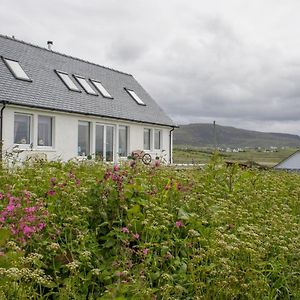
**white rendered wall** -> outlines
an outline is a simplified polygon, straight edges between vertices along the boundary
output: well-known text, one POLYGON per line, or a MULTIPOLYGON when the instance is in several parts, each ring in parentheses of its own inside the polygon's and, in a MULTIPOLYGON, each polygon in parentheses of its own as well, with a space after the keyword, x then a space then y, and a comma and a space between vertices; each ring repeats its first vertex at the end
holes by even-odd
POLYGON ((113 125, 115 129, 114 140, 114 161, 116 162, 120 159, 117 154, 118 144, 118 125, 127 125, 129 130, 128 147, 128 155, 134 150, 143 150, 143 144, 144 128, 150 128, 152 135, 151 150, 146 152, 150 153, 152 157, 165 155, 163 156, 169 163, 169 139, 170 127, 158 126, 132 122, 86 116, 77 114, 71 114, 26 108, 8 105, 4 110, 3 131, 3 152, 11 152, 16 145, 14 143, 14 113, 21 113, 30 114, 32 117, 32 130, 31 134, 32 148, 28 145, 18 145, 18 148, 23 151, 19 156, 25 157, 34 153, 46 154, 49 160, 53 160, 60 159, 64 161, 71 159, 77 158, 78 142, 78 121, 88 121, 91 125, 91 154, 95 153, 95 127, 96 123, 107 125, 113 125), (53 147, 45 147, 37 146, 37 125, 38 115, 43 115, 50 116, 54 119, 53 130, 53 147), (162 146, 160 150, 153 149, 154 145, 154 129, 158 129, 162 131, 162 146))

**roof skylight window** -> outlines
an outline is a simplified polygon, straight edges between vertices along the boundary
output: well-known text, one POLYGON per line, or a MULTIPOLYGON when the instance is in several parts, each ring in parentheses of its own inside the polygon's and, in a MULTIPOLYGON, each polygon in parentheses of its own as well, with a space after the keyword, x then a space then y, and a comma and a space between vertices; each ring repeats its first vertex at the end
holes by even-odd
POLYGON ((25 72, 22 68, 18 61, 13 60, 2 57, 3 60, 10 71, 16 79, 17 79, 28 81, 32 81, 25 72))
POLYGON ((137 104, 142 105, 146 105, 134 91, 126 88, 125 89, 129 94, 137 103, 137 104))
POLYGON ((87 93, 89 94, 98 96, 98 93, 93 89, 85 78, 77 75, 73 75, 75 78, 86 92, 87 93))
POLYGON ((101 94, 102 96, 106 98, 110 98, 113 99, 113 98, 110 94, 104 87, 101 82, 94 80, 91 79, 91 81, 97 89, 101 94))
POLYGON ((70 90, 78 92, 82 92, 79 89, 71 79, 67 73, 60 71, 55 70, 55 71, 60 78, 67 87, 70 90))

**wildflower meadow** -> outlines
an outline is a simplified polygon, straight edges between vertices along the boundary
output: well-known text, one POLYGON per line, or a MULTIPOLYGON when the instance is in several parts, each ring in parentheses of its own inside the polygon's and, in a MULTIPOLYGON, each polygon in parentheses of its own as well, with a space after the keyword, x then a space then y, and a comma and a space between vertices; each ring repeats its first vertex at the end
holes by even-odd
POLYGON ((300 174, 267 170, 241 169, 235 165, 227 167, 216 155, 203 170, 197 169, 179 170, 156 163, 150 166, 129 162, 114 166, 92 161, 74 162, 26 162, 21 166, 0 169, 0 299, 170 299, 300 299, 300 174))

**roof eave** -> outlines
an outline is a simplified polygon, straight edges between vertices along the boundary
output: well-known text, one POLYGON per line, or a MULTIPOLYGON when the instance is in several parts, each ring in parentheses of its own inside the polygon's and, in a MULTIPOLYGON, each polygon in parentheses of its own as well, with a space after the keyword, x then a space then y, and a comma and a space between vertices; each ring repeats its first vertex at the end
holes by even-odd
POLYGON ((76 111, 60 109, 45 107, 33 105, 27 104, 29 105, 16 103, 4 100, 0 100, 0 103, 23 107, 38 109, 42 109, 44 110, 61 112, 70 113, 88 116, 92 116, 96 117, 112 119, 116 120, 129 121, 137 123, 149 124, 159 126, 163 126, 173 128, 179 128, 179 126, 175 124, 168 124, 152 122, 140 120, 124 118, 116 117, 112 116, 102 115, 90 113, 84 113, 76 111))

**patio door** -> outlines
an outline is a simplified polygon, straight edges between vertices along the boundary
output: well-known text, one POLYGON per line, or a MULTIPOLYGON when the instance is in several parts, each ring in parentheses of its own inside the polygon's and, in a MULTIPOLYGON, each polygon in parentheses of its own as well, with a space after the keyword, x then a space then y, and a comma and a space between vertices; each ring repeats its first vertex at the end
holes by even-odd
POLYGON ((108 125, 96 124, 96 132, 95 149, 95 153, 98 158, 103 160, 106 161, 113 161, 114 157, 114 133, 115 129, 113 125, 108 125))

